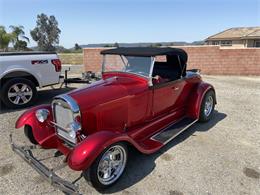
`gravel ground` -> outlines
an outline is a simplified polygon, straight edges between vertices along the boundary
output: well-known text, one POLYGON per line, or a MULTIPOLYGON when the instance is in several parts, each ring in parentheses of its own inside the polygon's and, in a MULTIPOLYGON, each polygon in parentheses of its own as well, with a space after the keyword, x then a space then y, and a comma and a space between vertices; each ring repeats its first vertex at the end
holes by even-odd
MULTIPOLYGON (((163 194, 174 195, 197 194, 201 195, 216 194, 222 195, 227 194, 245 194, 260 195, 260 189, 260 104, 260 77, 205 76, 204 79, 214 85, 216 89, 218 102, 214 118, 209 122, 205 124, 196 124, 180 135, 158 152, 152 155, 144 155, 131 150, 127 169, 125 173, 116 185, 104 193, 111 194, 163 194)), ((11 110, 1 107, 0 122, 0 194, 63 194, 55 189, 31 168, 19 157, 12 152, 8 140, 8 136, 10 132, 15 132, 14 138, 17 143, 22 144, 28 143, 23 134, 23 130, 14 130, 15 121, 24 110, 11 110)), ((40 91, 39 99, 37 104, 50 102, 52 97, 58 94, 66 92, 71 89, 51 90, 49 87, 40 91)), ((83 178, 79 182, 81 192, 84 194, 98 194, 93 188, 86 184, 83 178)), ((76 178, 80 173, 65 169, 57 173, 61 176, 71 180, 76 178)), ((53 150, 41 151, 37 150, 34 154, 39 158, 44 158, 53 153, 53 150)), ((55 159, 48 159, 44 161, 47 165, 51 167, 58 163, 63 157, 55 159)))

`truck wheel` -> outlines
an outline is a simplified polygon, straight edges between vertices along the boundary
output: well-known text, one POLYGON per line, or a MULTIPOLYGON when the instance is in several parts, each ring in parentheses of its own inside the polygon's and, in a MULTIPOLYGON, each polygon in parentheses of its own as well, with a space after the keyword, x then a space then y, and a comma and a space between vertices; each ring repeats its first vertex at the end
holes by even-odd
POLYGON ((32 127, 28 125, 25 125, 24 128, 24 133, 29 140, 32 144, 38 145, 38 143, 35 139, 32 131, 32 127))
POLYGON ((200 113, 199 121, 201 122, 205 122, 209 121, 212 117, 214 111, 215 105, 215 94, 213 90, 211 90, 207 92, 204 97, 201 104, 200 113))
POLYGON ((108 188, 114 184, 120 177, 123 173, 125 169, 127 161, 128 155, 127 148, 125 144, 121 143, 117 143, 112 145, 108 148, 103 151, 97 158, 88 170, 84 171, 83 174, 84 178, 91 183, 93 187, 100 191, 104 190, 108 188))
POLYGON ((14 108, 21 108, 32 105, 36 99, 37 93, 36 87, 34 83, 27 79, 23 78, 14 78, 5 82, 2 89, 1 98, 3 102, 7 107, 14 108))

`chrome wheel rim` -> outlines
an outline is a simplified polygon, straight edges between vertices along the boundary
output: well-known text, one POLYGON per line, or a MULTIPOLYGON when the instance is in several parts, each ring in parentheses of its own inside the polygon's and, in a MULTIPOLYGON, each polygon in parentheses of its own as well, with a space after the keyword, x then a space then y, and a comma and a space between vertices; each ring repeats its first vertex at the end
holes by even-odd
POLYGON ((214 100, 213 102, 213 97, 212 96, 208 96, 207 101, 206 99, 205 104, 204 113, 207 118, 211 113, 213 108, 214 100))
POLYGON ((16 105, 22 105, 27 103, 31 100, 33 96, 33 92, 30 86, 26 84, 22 83, 16 83, 9 88, 8 93, 7 95, 10 102, 16 105))
POLYGON ((113 146, 106 151, 103 155, 99 163, 97 172, 98 180, 104 185, 108 185, 114 183, 122 174, 125 168, 126 164, 126 153, 125 149, 121 146, 119 145, 115 145, 117 146, 113 146))

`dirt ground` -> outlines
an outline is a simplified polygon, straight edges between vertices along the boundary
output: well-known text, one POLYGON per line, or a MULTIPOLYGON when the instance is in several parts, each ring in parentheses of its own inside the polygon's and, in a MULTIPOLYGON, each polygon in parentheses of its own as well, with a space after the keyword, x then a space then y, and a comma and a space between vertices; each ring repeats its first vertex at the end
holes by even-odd
MULTIPOLYGON (((204 80, 213 84, 216 89, 218 103, 214 114, 214 118, 208 123, 202 124, 197 123, 181 134, 158 152, 152 155, 144 155, 134 151, 130 151, 129 162, 125 173, 116 185, 104 192, 107 194, 155 194, 176 195, 197 194, 202 195, 215 194, 220 195, 241 194, 260 195, 260 189, 260 77, 210 76, 204 76, 204 80)), ((18 156, 11 151, 9 143, 9 133, 13 132, 15 141, 20 144, 27 144, 28 142, 24 137, 22 129, 16 130, 14 126, 16 119, 26 110, 10 110, 1 106, 0 120, 0 194, 20 195, 23 194, 63 194, 58 190, 56 190, 18 156)), ((39 97, 37 104, 48 103, 54 96, 65 92, 79 86, 71 86, 71 88, 54 90, 47 88, 40 90, 39 97)), ((58 172, 59 175, 71 181, 81 174, 66 168, 58 172)), ((84 194, 99 194, 82 179, 79 182, 81 192, 84 194)), ((38 150, 34 154, 39 158, 43 158, 51 155, 53 150, 44 151, 38 150)), ((62 157, 53 159, 46 159, 43 162, 52 167, 61 161, 62 157)))

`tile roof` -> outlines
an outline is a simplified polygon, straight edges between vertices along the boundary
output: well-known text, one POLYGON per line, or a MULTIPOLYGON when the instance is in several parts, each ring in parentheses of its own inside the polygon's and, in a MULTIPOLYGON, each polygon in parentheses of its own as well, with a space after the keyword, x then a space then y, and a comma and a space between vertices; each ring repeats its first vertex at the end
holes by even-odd
POLYGON ((247 37, 260 37, 260 29, 257 30, 247 35, 247 37))
POLYGON ((260 27, 239 27, 237 28, 231 28, 224 31, 216 34, 207 38, 206 40, 210 40, 225 39, 243 39, 248 38, 259 37, 260 39, 260 27))

